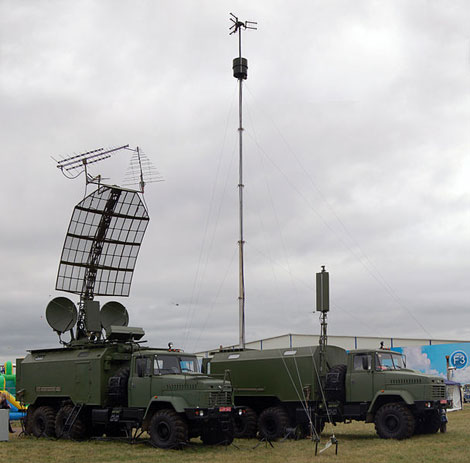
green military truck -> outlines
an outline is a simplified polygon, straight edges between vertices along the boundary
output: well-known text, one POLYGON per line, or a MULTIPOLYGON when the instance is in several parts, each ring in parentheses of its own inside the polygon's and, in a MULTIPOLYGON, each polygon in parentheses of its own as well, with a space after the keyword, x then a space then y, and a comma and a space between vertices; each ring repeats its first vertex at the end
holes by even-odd
POLYGON ((134 436, 141 431, 148 431, 152 445, 162 448, 181 448, 193 437, 200 436, 205 444, 231 443, 233 439, 233 416, 243 411, 233 407, 232 388, 230 382, 200 374, 197 356, 171 349, 156 349, 140 347, 133 338, 137 329, 117 326, 109 328, 107 340, 94 342, 76 342, 63 348, 33 350, 23 359, 17 359, 17 395, 22 402, 29 404, 25 425, 26 433, 39 437, 49 437, 83 439, 94 436, 134 436), (126 343, 122 341, 123 334, 130 338, 126 343))
POLYGON ((284 436, 293 430, 304 435, 309 432, 320 433, 326 422, 336 423, 356 420, 374 423, 378 435, 383 438, 404 439, 418 433, 435 433, 440 429, 445 432, 446 420, 446 388, 443 378, 428 375, 406 368, 406 358, 399 353, 383 349, 346 351, 342 348, 326 345, 323 352, 320 346, 284 349, 225 351, 216 352, 205 368, 212 374, 222 375, 226 370, 230 370, 235 396, 235 404, 246 406, 246 413, 236 420, 236 437, 254 437, 258 431, 261 438, 272 440, 284 436), (326 375, 322 373, 322 362, 325 366, 326 375))

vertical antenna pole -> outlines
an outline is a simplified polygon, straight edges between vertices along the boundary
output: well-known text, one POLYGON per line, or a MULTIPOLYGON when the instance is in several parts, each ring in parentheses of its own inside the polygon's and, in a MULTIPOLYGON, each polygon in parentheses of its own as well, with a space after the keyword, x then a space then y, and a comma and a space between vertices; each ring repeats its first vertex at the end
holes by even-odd
POLYGON ((329 273, 325 270, 325 266, 322 266, 321 272, 316 274, 316 281, 317 311, 321 312, 321 332, 319 341, 320 353, 320 376, 322 379, 326 372, 326 357, 327 335, 327 313, 329 310, 329 273))
POLYGON ((243 118, 242 104, 243 100, 242 86, 243 80, 247 79, 247 60, 240 55, 242 50, 241 43, 241 33, 242 29, 257 29, 254 26, 258 23, 247 21, 244 23, 238 20, 236 16, 230 13, 232 17, 230 19, 233 24, 230 28, 230 35, 238 32, 239 56, 233 60, 233 67, 234 77, 238 79, 239 91, 239 126, 238 130, 239 134, 239 180, 238 184, 239 196, 239 239, 238 243, 239 253, 239 294, 238 298, 239 302, 239 348, 245 349, 245 295, 244 272, 244 242, 243 211, 243 190, 244 186, 243 181, 243 118))

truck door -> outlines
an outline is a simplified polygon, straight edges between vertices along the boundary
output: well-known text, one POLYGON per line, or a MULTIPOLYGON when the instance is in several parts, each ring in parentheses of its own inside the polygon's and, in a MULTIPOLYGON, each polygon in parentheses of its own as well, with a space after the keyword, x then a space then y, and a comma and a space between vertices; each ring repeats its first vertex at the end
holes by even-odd
POLYGON ((349 384, 347 390, 347 396, 346 398, 347 402, 370 402, 374 388, 374 371, 372 367, 372 355, 369 353, 356 353, 351 360, 351 370, 349 374, 349 384))
POLYGON ((136 357, 134 367, 131 371, 129 394, 129 405, 136 407, 146 407, 149 401, 151 389, 152 357, 143 356, 141 357, 136 357))

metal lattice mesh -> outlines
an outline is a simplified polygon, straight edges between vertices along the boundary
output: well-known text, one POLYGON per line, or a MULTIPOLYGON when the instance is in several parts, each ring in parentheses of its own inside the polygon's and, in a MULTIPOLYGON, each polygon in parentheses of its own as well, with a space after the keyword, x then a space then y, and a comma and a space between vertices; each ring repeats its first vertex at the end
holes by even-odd
POLYGON ((87 284, 92 286, 93 295, 105 295, 128 296, 136 261, 149 219, 148 213, 137 192, 121 189, 117 187, 101 186, 75 206, 67 233, 61 257, 56 285, 55 289, 80 294, 84 294, 87 284))

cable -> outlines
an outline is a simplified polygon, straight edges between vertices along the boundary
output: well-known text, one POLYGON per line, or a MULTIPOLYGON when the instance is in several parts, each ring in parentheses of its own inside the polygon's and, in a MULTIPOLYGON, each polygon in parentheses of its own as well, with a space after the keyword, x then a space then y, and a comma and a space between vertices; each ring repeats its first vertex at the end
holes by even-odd
MULTIPOLYGON (((275 123, 272 118, 268 116, 268 118, 277 131, 279 135, 293 157, 301 168, 320 198, 326 205, 341 226, 345 234, 359 250, 361 255, 359 255, 323 217, 315 208, 301 191, 292 183, 287 175, 262 148, 258 143, 257 139, 253 137, 253 141, 266 158, 281 174, 294 191, 301 197, 329 231, 333 233, 341 243, 354 257, 377 283, 382 286, 396 304, 400 306, 416 323, 428 336, 432 338, 431 334, 406 306, 397 295, 395 290, 391 286, 368 257, 357 242, 352 236, 343 222, 333 208, 328 202, 321 191, 316 185, 311 176, 292 148, 290 146, 275 123)), ((248 86, 247 87, 249 94, 254 98, 248 86)))

